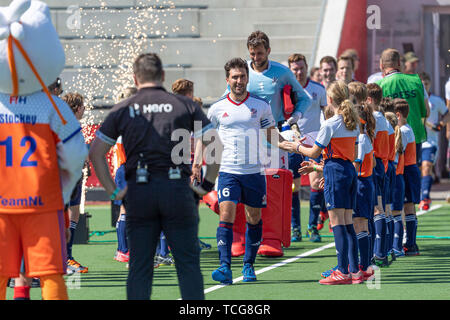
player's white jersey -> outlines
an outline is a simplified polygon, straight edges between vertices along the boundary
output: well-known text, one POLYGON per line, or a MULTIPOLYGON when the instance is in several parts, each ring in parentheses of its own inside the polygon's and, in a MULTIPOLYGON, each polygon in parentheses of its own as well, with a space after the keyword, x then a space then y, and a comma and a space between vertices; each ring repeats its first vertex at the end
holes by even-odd
POLYGON ((373 114, 374 117, 376 122, 375 133, 375 135, 379 133, 377 132, 384 131, 389 132, 389 128, 390 124, 384 116, 380 111, 374 111, 373 114))
POLYGON ((367 84, 374 83, 382 79, 383 77, 382 72, 379 72, 375 73, 369 76, 368 81, 367 79, 367 84))
MULTIPOLYGON (((440 115, 446 115, 449 111, 446 106, 444 101, 438 96, 430 94, 428 101, 430 109, 430 114, 428 118, 427 117, 427 122, 434 125, 438 124, 440 115)), ((433 130, 426 126, 427 136, 427 140, 422 144, 423 148, 429 148, 433 146, 438 147, 438 136, 439 138, 438 132, 433 130)))
POLYGON ((262 165, 261 161, 266 153, 266 138, 264 130, 275 125, 275 121, 273 117, 270 105, 264 100, 258 97, 248 94, 247 98, 238 103, 231 100, 229 93, 211 106, 208 112, 208 118, 212 124, 217 129, 224 147, 221 163, 220 171, 235 174, 252 174, 262 172, 262 165))
POLYGON ((313 81, 308 78, 306 85, 302 88, 310 95, 312 101, 310 107, 303 113, 302 118, 298 121, 298 125, 302 135, 306 134, 310 134, 315 138, 316 137, 321 125, 321 117, 323 120, 322 111, 322 107, 325 107, 327 104, 326 95, 326 91, 323 85, 317 82, 313 81))
POLYGON ((392 136, 390 135, 395 134, 395 130, 394 129, 389 121, 390 120, 385 119, 387 124, 388 132, 388 136, 392 136))

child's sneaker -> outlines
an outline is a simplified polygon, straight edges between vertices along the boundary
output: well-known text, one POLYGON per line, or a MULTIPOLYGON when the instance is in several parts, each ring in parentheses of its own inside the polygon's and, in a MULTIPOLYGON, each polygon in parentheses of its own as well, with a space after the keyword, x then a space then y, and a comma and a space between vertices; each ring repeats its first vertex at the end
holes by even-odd
POLYGON ((429 199, 423 199, 425 200, 421 200, 419 206, 419 210, 428 211, 430 208, 431 204, 431 200, 429 199))
POLYGON ((161 266, 165 265, 166 266, 171 266, 175 264, 174 259, 168 254, 165 256, 159 255, 155 255, 155 261, 161 266))
POLYGON ((348 284, 352 284, 352 276, 349 274, 344 274, 340 271, 338 270, 334 270, 331 275, 326 278, 319 281, 320 284, 325 285, 335 285, 348 284))
POLYGON ((410 247, 405 246, 404 245, 403 250, 405 254, 405 256, 415 256, 419 255, 419 252, 414 245, 410 247))
POLYGON ((373 259, 374 264, 379 267, 389 267, 389 264, 388 257, 386 256, 382 258, 380 258, 376 256, 374 256, 373 259))
POLYGON ((308 241, 315 242, 321 242, 321 237, 316 227, 314 225, 311 229, 310 240, 308 241))
POLYGON ((362 269, 362 266, 360 266, 360 270, 363 276, 363 281, 366 281, 373 276, 374 276, 374 269, 370 266, 365 270, 362 269))
POLYGON ((67 273, 70 274, 77 272, 78 273, 88 273, 88 267, 83 266, 74 259, 68 259, 67 262, 67 273))
POLYGON ((362 271, 359 271, 355 273, 350 273, 351 277, 352 284, 360 284, 364 282, 364 276, 362 271))
POLYGON ((116 253, 114 257, 114 261, 115 260, 119 262, 129 262, 129 255, 128 253, 124 253, 120 251, 116 251, 116 253))
POLYGON ((329 218, 328 212, 326 212, 320 211, 320 212, 317 224, 317 230, 321 230, 324 226, 324 222, 329 218))
POLYGON ((336 266, 328 270, 321 273, 321 277, 325 278, 329 277, 332 273, 338 269, 338 266, 336 266))
POLYGON ((396 257, 396 258, 405 256, 405 253, 403 249, 400 251, 394 248, 392 251, 393 253, 396 257))
POLYGON ((292 231, 291 243, 292 242, 301 242, 302 240, 302 235, 301 231, 297 228, 293 228, 292 231))
POLYGON ((199 244, 200 250, 208 250, 212 248, 213 247, 209 244, 204 242, 199 239, 199 244))

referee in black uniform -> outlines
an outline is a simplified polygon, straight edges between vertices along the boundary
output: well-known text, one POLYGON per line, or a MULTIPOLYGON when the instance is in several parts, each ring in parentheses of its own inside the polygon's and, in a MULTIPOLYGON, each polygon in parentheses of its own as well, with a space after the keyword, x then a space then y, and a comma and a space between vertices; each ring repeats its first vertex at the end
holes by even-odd
POLYGON ((193 190, 201 196, 212 190, 218 172, 223 146, 203 111, 189 98, 169 93, 163 88, 164 72, 161 61, 156 54, 148 53, 139 56, 133 64, 134 80, 138 90, 136 94, 114 106, 99 129, 90 149, 90 157, 99 180, 112 200, 117 200, 127 197, 127 219, 126 228, 130 252, 129 273, 127 283, 127 299, 149 299, 151 295, 154 256, 161 231, 164 232, 174 257, 182 299, 196 300, 204 299, 203 280, 200 268, 200 250, 198 244, 198 227, 199 219, 193 190), (217 160, 207 166, 207 170, 204 181, 198 186, 190 185, 190 131, 194 133, 198 138, 207 132, 214 137, 211 143, 202 139, 208 150, 213 149, 217 160), (105 156, 121 135, 126 155, 126 173, 127 187, 122 190, 117 188, 110 174, 105 156), (180 132, 186 132, 186 153, 180 157, 186 161, 180 161, 179 153, 173 150, 180 150, 180 132))

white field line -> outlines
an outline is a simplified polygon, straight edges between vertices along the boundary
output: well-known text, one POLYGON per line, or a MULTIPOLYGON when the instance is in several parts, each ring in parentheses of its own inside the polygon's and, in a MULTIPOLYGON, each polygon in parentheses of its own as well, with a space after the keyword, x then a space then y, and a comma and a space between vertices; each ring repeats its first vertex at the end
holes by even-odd
MULTIPOLYGON (((297 257, 290 258, 275 264, 271 266, 266 267, 262 269, 255 271, 256 275, 261 274, 263 273, 293 262, 297 260, 314 254, 324 250, 335 246, 334 242, 328 244, 312 250, 306 252, 296 256, 297 257)), ((227 286, 228 285, 216 285, 205 290, 204 293, 206 294, 210 292, 214 291, 227 286)), ((233 279, 233 284, 239 282, 243 280, 243 276, 233 279)))
MULTIPOLYGON (((334 242, 328 244, 312 250, 306 252, 296 256, 292 258, 287 259, 268 267, 255 271, 256 275, 272 270, 297 260, 314 254, 324 250, 335 246, 334 242)), ((420 211, 415 214, 418 216, 425 214, 438 209, 443 206, 439 204, 440 205, 435 205, 431 206, 429 210, 425 211, 420 211)), ((205 294, 222 288, 228 285, 217 285, 204 290, 205 294)), ((233 284, 239 282, 243 280, 243 276, 233 279, 233 284)))
POLYGON ((444 205, 439 204, 437 205, 435 205, 431 206, 429 210, 425 211, 422 210, 417 212, 416 215, 419 216, 424 214, 438 209, 442 207, 444 205))

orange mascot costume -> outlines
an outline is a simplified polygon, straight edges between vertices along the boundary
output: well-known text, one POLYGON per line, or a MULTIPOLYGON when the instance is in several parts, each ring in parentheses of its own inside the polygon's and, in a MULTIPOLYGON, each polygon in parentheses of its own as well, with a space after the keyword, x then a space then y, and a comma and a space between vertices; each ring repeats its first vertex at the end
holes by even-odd
POLYGON ((49 8, 45 3, 33 0, 13 0, 8 7, 0 7, 0 175, 2 179, 0 186, 0 299, 5 299, 7 279, 18 277, 22 258, 25 264, 26 277, 40 277, 43 299, 68 299, 67 291, 63 277, 66 271, 66 244, 65 233, 67 226, 63 210, 81 173, 87 151, 80 125, 67 104, 57 97, 50 94, 47 88, 60 74, 65 64, 64 51, 51 21, 49 8))

